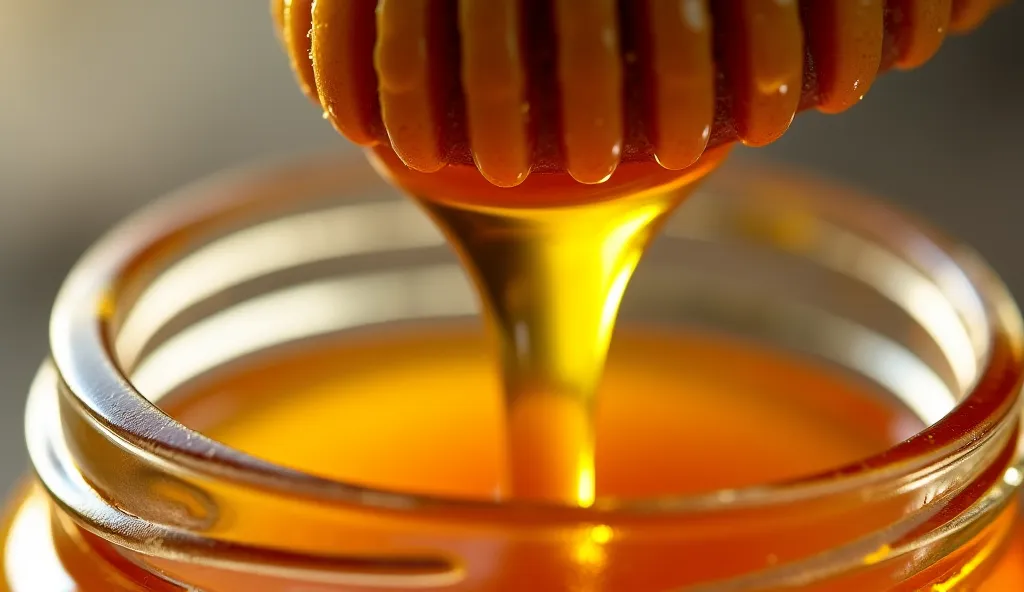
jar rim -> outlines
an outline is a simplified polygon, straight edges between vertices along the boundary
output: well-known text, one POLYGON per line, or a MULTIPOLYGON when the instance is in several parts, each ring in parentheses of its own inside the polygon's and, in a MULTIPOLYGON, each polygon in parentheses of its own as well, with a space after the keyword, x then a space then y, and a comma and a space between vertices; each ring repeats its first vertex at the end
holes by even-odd
MULTIPOLYGON (((887 224, 898 225, 941 250, 968 279, 982 304, 989 327, 990 343, 974 386, 949 414, 913 437, 877 455, 848 466, 787 482, 734 490, 639 500, 598 502, 590 508, 572 508, 508 501, 450 499, 374 489, 306 474, 255 459, 198 434, 164 414, 135 389, 119 369, 109 348, 111 319, 120 306, 118 290, 132 274, 148 273, 139 258, 169 247, 190 232, 214 222, 221 223, 254 208, 272 209, 267 188, 282 184, 329 184, 342 176, 348 185, 377 182, 368 166, 340 166, 334 157, 293 166, 246 168, 222 174, 172 194, 128 220, 90 250, 72 270, 55 303, 50 328, 52 359, 64 386, 61 392, 108 432, 129 445, 170 462, 186 462, 191 470, 247 482, 262 488, 286 488, 292 493, 299 489, 310 496, 342 497, 353 503, 407 508, 447 506, 552 511, 576 519, 597 520, 620 513, 651 513, 707 511, 723 506, 738 507, 814 498, 839 489, 862 489, 914 472, 950 456, 963 454, 1013 414, 1024 369, 1020 316, 1009 292, 993 271, 971 251, 936 230, 884 207, 887 224)), ((826 200, 801 191, 802 204, 831 208, 853 199, 858 207, 845 209, 844 215, 877 214, 880 210, 863 197, 838 196, 831 187, 826 200)))

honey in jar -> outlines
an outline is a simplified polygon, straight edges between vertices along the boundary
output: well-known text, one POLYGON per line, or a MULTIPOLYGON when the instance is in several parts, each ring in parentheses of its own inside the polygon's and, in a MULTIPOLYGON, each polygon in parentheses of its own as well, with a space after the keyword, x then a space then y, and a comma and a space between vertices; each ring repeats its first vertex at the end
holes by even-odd
POLYGON ((1016 310, 991 272, 952 242, 880 205, 831 186, 760 172, 713 179, 662 226, 625 296, 595 408, 595 499, 588 508, 511 499, 501 493, 504 446, 500 377, 469 281, 428 217, 387 188, 365 167, 346 168, 332 159, 211 181, 128 222, 95 248, 69 278, 54 310, 53 362, 43 365, 29 397, 29 448, 39 479, 13 501, 6 528, 4 582, 9 590, 352 590, 767 590, 1013 590, 1022 578, 1017 493, 1021 478, 1017 447, 1020 328, 1016 310))

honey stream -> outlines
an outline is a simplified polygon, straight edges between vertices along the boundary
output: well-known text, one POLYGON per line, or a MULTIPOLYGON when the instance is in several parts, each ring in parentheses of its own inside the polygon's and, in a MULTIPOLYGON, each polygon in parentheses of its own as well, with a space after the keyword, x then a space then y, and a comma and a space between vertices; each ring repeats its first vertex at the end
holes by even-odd
POLYGON ((436 174, 413 173, 384 149, 376 153, 386 173, 415 197, 445 232, 474 282, 497 347, 503 386, 508 459, 502 495, 522 499, 590 506, 595 500, 594 447, 594 394, 600 382, 621 298, 645 249, 661 223, 694 188, 696 184, 724 155, 724 151, 715 151, 685 173, 671 172, 654 165, 624 167, 613 181, 593 186, 581 185, 567 175, 536 175, 514 189, 495 188, 470 167, 450 167, 436 174), (529 200, 543 200, 544 207, 529 206, 529 200), (577 194, 587 195, 586 205, 579 205, 577 194))

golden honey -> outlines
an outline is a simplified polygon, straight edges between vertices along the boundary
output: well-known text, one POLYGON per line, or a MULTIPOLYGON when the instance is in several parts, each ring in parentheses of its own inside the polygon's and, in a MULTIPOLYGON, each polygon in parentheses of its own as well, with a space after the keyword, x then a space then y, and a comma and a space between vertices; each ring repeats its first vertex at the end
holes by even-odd
MULTIPOLYGON (((207 376, 164 401, 164 408, 184 424, 237 449, 288 468, 380 489, 466 500, 492 500, 504 485, 503 460, 508 453, 503 431, 502 388, 484 335, 474 324, 433 323, 416 327, 373 331, 288 350, 207 376)), ((885 393, 835 367, 725 335, 626 325, 613 341, 595 413, 597 497, 624 500, 737 489, 804 478, 881 453, 924 428, 920 419, 885 393)), ((690 553, 681 564, 670 539, 644 546, 645 560, 663 568, 640 576, 629 569, 631 527, 588 528, 586 537, 567 539, 552 558, 510 548, 491 548, 490 568, 451 590, 622 590, 668 590, 685 575, 687 562, 700 562, 705 569, 729 570, 730 556, 714 551, 690 553)), ((72 522, 54 523, 46 494, 36 485, 25 490, 8 515, 3 591, 106 591, 173 590, 123 558, 101 540, 75 528, 72 522), (24 565, 13 562, 29 551, 47 575, 29 587, 24 565)), ((988 541, 950 572, 941 561, 913 579, 886 590, 1007 592, 1024 585, 1024 536, 1013 503, 983 536, 988 541)), ((219 577, 217 590, 277 591, 281 586, 230 574, 219 577)), ((269 532, 288 532, 293 524, 266 506, 261 528, 269 532)), ((310 548, 330 544, 337 532, 313 530, 301 533, 310 548)), ((411 525, 402 535, 411 540, 432 535, 411 525)), ((830 591, 858 590, 855 585, 834 584, 830 591)), ((773 540, 780 553, 795 541, 773 540)), ((378 588, 352 586, 331 589, 370 591, 378 588)), ((737 540, 733 552, 742 555, 744 542, 737 540)), ((346 543, 359 547, 358 533, 346 543)))
MULTIPOLYGON (((149 380, 147 356, 187 333, 185 318, 285 270, 260 267, 259 257, 300 257, 312 234, 187 282, 202 295, 163 302, 168 316, 148 327, 131 317, 175 254, 191 250, 216 232, 237 232, 245 213, 274 213, 276 185, 239 185, 231 198, 125 229, 72 275, 54 311, 53 360, 44 365, 29 396, 29 446, 40 484, 28 484, 9 512, 1 589, 11 592, 209 590, 370 592, 381 588, 453 592, 703 590, 1004 592, 1024 588, 1024 551, 1016 490, 1023 479, 1019 459, 1020 319, 997 281, 955 256, 971 278, 968 287, 919 259, 893 264, 899 246, 853 223, 854 231, 830 229, 827 205, 774 224, 755 206, 731 232, 859 279, 911 317, 907 334, 814 313, 831 340, 818 358, 721 332, 629 323, 614 332, 624 294, 649 245, 736 140, 758 147, 779 138, 802 108, 834 113, 858 103, 878 73, 927 61, 949 31, 977 26, 996 3, 993 0, 810 2, 273 1, 276 24, 303 89, 352 141, 369 147, 377 168, 418 202, 455 249, 473 286, 486 323, 483 331, 430 317, 430 323, 348 332, 294 317, 298 308, 234 323, 238 359, 202 368, 203 356, 176 352, 200 365, 164 393, 149 380), (900 285, 826 259, 848 251, 855 247, 935 299, 926 311, 900 285), (276 343, 259 324, 288 318, 276 343), (815 243, 831 231, 847 251, 815 243)), ((436 305, 451 294, 369 295, 410 315, 421 296, 436 305)), ((297 171, 289 182, 306 191, 324 171, 297 171)), ((795 319, 788 303, 756 310, 778 319, 795 319)), ((874 310, 851 298, 853 319, 874 310)), ((275 303, 276 291, 237 306, 275 303)), ((804 335, 794 326, 774 329, 780 336, 804 335)))

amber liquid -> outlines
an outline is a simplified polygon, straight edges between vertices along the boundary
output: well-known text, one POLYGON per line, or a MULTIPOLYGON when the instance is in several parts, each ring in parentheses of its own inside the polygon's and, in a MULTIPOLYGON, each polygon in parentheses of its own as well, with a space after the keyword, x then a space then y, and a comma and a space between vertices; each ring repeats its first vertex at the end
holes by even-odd
MULTIPOLYGON (((165 409, 187 425, 240 450, 292 468, 368 486, 469 499, 493 499, 502 483, 505 449, 502 384, 484 332, 466 323, 380 330, 278 351, 223 369, 180 390, 163 403, 165 409)), ((921 422, 902 405, 854 378, 815 362, 727 337, 672 329, 625 325, 615 334, 595 408, 596 497, 625 499, 701 492, 777 482, 818 473, 881 451, 921 429, 921 422)), ((756 543, 723 533, 682 557, 671 531, 633 548, 629 538, 657 525, 592 529, 539 551, 481 540, 478 552, 489 555, 456 583, 429 591, 494 592, 587 590, 597 592, 665 592, 707 576, 737 575, 736 559, 750 556, 752 545, 783 558, 806 547, 826 548, 843 533, 802 529, 798 535, 783 526, 799 516, 775 516, 780 529, 756 543)), ((122 559, 110 547, 53 518, 59 514, 39 487, 32 487, 8 515, 0 590, 7 592, 106 592, 170 590, 122 559)), ((909 581, 877 588, 881 590, 948 592, 1007 592, 1024 587, 1024 535, 1003 536, 989 546, 952 568, 937 565, 909 581)), ((324 548, 344 537, 347 546, 373 548, 375 543, 359 539, 380 518, 371 512, 359 519, 360 531, 340 533, 330 528, 300 532, 270 506, 257 527, 264 533, 278 533, 283 545, 301 539, 303 548, 324 548)), ((280 591, 285 584, 227 571, 215 590, 280 591)), ((429 540, 437 526, 411 522, 399 529, 393 544, 429 540)), ((997 527, 1011 529, 1017 509, 1010 507, 997 527)), ((864 592, 859 588, 841 584, 812 590, 864 592)), ((229 514, 219 527, 228 538, 234 536, 229 514)), ((357 586, 344 592, 366 592, 357 586)))
MULTIPOLYGON (((472 327, 447 325, 410 331, 379 332, 279 356, 199 384, 166 406, 183 423, 227 444, 275 463, 328 477, 385 489, 469 499, 493 499, 502 485, 505 450, 502 385, 484 335, 472 327)), ((865 384, 819 364, 723 336, 627 326, 617 331, 594 407, 596 497, 626 499, 701 492, 779 482, 819 473, 879 452, 919 431, 924 426, 906 408, 865 384)), ((571 590, 571 582, 590 581, 582 590, 671 590, 694 569, 679 564, 670 541, 645 549, 647 565, 658 567, 640 575, 629 569, 630 558, 617 556, 613 532, 604 540, 568 541, 564 556, 548 557, 494 549, 493 573, 471 573, 463 590, 571 590)), ((1019 539, 996 574, 992 570, 1002 546, 964 581, 975 583, 988 577, 985 591, 1006 592, 1010 583, 1024 583, 1024 539, 1019 539)), ((686 557, 727 574, 730 557, 709 548, 707 557, 686 557)), ((787 541, 783 535, 776 542, 780 553, 790 545, 814 544, 812 540, 787 541)), ((928 577, 930 583, 944 583, 959 572, 928 577)), ((308 532, 310 544, 333 533, 308 532)), ((271 511, 266 528, 287 529, 287 524, 274 524, 271 511)), ((937 590, 971 590, 959 584, 937 590)), ((735 541, 737 554, 745 543, 735 541)))
POLYGON ((499 462, 503 476, 495 491, 503 497, 586 506, 594 503, 598 470, 595 464, 595 408, 600 404, 598 392, 621 298, 642 255, 664 219, 692 192, 697 182, 725 156, 725 150, 711 151, 686 171, 668 171, 654 164, 625 166, 610 181, 586 186, 563 174, 534 175, 515 188, 503 189, 493 186, 471 167, 452 166, 430 175, 409 170, 390 149, 379 148, 374 156, 381 170, 416 198, 447 236, 475 284, 492 337, 493 355, 499 360, 504 399, 502 432, 508 443, 499 462))
POLYGON ((452 238, 475 282, 497 341, 505 396, 506 474, 498 489, 504 496, 589 506, 594 502, 596 470, 594 456, 596 398, 619 304, 633 272, 657 224, 679 199, 671 192, 660 192, 574 208, 473 208, 428 202, 426 206, 452 238))
MULTIPOLYGON (((502 481, 501 468, 507 442, 503 437, 502 386, 483 334, 468 328, 449 328, 377 335, 282 357, 200 386, 169 409, 185 424, 227 444, 276 463, 333 478, 392 490, 491 500, 502 481)), ((883 450, 920 430, 922 423, 902 407, 822 369, 723 338, 653 329, 625 329, 616 338, 596 401, 595 418, 597 495, 629 498, 689 493, 767 483, 813 474, 883 450)))

